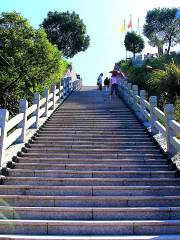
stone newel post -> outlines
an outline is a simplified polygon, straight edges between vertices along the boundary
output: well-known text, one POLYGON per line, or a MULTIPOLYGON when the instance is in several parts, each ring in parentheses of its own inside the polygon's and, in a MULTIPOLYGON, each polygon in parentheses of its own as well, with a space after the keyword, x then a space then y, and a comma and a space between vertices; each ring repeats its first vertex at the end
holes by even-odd
POLYGON ((0 165, 2 165, 2 163, 5 157, 6 142, 8 129, 7 126, 8 128, 7 122, 8 124, 9 116, 9 111, 5 109, 0 109, 0 132, 1 130, 0 135, 0 165))

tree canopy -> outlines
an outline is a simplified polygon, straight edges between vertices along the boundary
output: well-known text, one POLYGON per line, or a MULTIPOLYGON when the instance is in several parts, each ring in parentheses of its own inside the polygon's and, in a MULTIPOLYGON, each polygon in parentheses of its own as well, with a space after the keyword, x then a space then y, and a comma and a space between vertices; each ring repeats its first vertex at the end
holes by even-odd
POLYGON ((180 35, 178 19, 176 17, 177 8, 173 8, 169 9, 170 8, 165 8, 159 9, 161 8, 155 8, 155 9, 148 11, 146 17, 146 22, 143 28, 143 33, 149 40, 149 44, 153 46, 161 47, 165 44, 168 46, 167 53, 169 53, 171 46, 175 46, 176 44, 180 42, 180 35))
POLYGON ((0 108, 7 108, 13 114, 17 109, 17 105, 20 98, 25 98, 30 101, 33 97, 33 93, 37 91, 42 92, 42 90, 46 88, 53 83, 57 82, 63 75, 66 69, 67 63, 63 58, 57 47, 52 45, 48 40, 45 31, 42 29, 35 30, 21 15, 15 12, 3 13, 0 16, 0 88, 0 108))
POLYGON ((79 52, 84 51, 88 48, 90 40, 90 38, 86 33, 86 27, 79 15, 74 12, 70 13, 68 11, 66 12, 58 12, 54 11, 56 12, 49 12, 47 16, 44 20, 42 24, 42 25, 46 32, 48 38, 51 43, 56 44, 59 50, 62 51, 63 55, 68 58, 73 56, 79 52))
POLYGON ((142 52, 142 49, 143 51, 145 44, 144 46, 144 41, 141 36, 137 34, 133 31, 131 32, 127 32, 126 37, 125 35, 125 39, 124 41, 126 50, 132 52, 135 59, 135 54, 138 53, 142 52))

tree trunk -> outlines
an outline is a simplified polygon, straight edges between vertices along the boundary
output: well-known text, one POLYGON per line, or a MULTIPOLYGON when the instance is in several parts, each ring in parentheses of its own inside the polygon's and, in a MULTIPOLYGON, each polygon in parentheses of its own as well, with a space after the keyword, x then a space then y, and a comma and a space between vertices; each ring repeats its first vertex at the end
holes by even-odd
POLYGON ((171 43, 171 35, 168 42, 168 46, 167 53, 168 55, 170 53, 171 43))
POLYGON ((135 49, 133 52, 133 58, 135 61, 135 49))
POLYGON ((158 55, 162 55, 163 53, 163 47, 162 46, 158 46, 158 55))

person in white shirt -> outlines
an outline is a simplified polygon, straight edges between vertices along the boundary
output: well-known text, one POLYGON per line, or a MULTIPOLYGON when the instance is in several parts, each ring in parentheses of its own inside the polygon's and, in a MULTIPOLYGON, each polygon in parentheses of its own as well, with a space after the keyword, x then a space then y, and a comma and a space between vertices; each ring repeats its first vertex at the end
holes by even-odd
POLYGON ((112 73, 111 80, 111 97, 114 91, 115 91, 115 94, 118 95, 118 84, 117 77, 116 73, 112 73))
POLYGON ((99 90, 102 90, 102 79, 103 73, 101 73, 98 77, 97 84, 99 88, 99 90))

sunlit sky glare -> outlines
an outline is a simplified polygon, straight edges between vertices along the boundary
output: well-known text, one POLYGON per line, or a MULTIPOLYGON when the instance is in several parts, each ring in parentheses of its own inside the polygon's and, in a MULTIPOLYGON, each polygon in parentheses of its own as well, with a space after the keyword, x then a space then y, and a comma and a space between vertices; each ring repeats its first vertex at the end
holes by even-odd
MULTIPOLYGON (((38 28, 49 11, 57 11, 61 12, 68 11, 76 11, 87 27, 87 32, 91 39, 90 46, 86 52, 82 52, 78 54, 71 60, 77 73, 79 73, 83 79, 84 85, 96 85, 97 77, 102 71, 104 73, 104 77, 109 76, 109 71, 113 69, 114 63, 126 57, 126 54, 124 46, 124 40, 125 34, 120 32, 120 28, 125 20, 127 25, 130 19, 130 15, 132 15, 133 30, 137 30, 138 20, 139 17, 140 28, 141 30, 145 21, 145 17, 148 10, 159 7, 170 7, 168 8, 176 7, 180 8, 180 0, 0 0, 0 12, 12 11, 16 11, 21 13, 23 17, 27 19, 33 27, 38 28)), ((153 53, 157 52, 156 48, 151 48, 146 41, 146 46, 143 53, 151 52, 153 53)), ((180 50, 180 44, 174 49, 176 50, 180 50)), ((127 56, 131 56, 131 53, 128 53, 127 56)))

